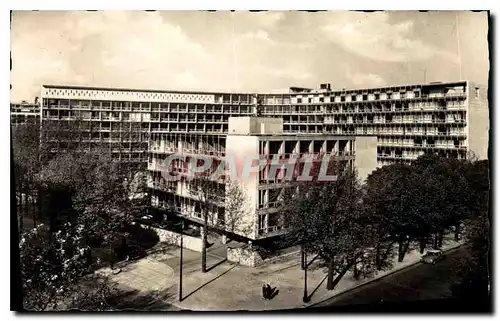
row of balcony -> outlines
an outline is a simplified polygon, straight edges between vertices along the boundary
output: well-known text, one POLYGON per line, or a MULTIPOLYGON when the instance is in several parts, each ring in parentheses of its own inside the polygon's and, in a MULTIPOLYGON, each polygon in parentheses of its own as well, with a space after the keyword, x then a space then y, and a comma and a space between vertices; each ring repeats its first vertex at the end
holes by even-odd
POLYGON ((191 118, 193 119, 172 118, 158 118, 154 117, 156 118, 150 118, 149 121, 154 122, 176 123, 221 123, 226 124, 228 123, 228 119, 214 119, 216 118, 208 119, 197 119, 191 118))
POLYGON ((291 120, 283 119, 284 124, 322 124, 325 122, 322 120, 291 120))
POLYGON ((378 146, 385 147, 412 148, 435 148, 454 149, 458 149, 462 150, 463 149, 467 149, 467 146, 462 144, 461 145, 445 144, 413 144, 409 145, 401 144, 390 144, 380 143, 382 144, 378 144, 378 146))
POLYGON ((206 112, 207 108, 217 107, 221 109, 224 108, 225 110, 238 111, 238 108, 248 108, 254 105, 253 103, 248 101, 240 102, 229 102, 231 101, 224 102, 202 103, 192 103, 188 102, 184 103, 161 103, 161 106, 156 105, 147 105, 133 106, 105 104, 96 104, 89 101, 89 103, 84 105, 80 104, 68 104, 59 102, 58 104, 50 103, 44 103, 43 108, 59 109, 88 110, 92 109, 97 110, 103 109, 104 110, 131 111, 158 111, 156 110, 165 111, 181 111, 183 112, 187 110, 197 112, 206 112), (181 107, 179 104, 187 104, 181 107))
POLYGON ((270 226, 263 228, 259 228, 258 232, 260 236, 261 235, 268 235, 274 233, 279 233, 285 230, 284 229, 284 228, 280 226, 270 226))
POLYGON ((212 129, 192 128, 182 128, 176 127, 178 128, 151 128, 151 131, 154 132, 175 133, 202 133, 221 134, 227 134, 229 130, 221 128, 219 129, 212 129))
POLYGON ((277 105, 300 104, 298 105, 313 104, 317 105, 320 104, 345 103, 371 103, 391 101, 412 100, 421 101, 425 100, 459 98, 466 98, 466 92, 462 93, 436 93, 416 96, 415 94, 402 94, 390 97, 384 96, 380 97, 372 96, 365 97, 366 99, 358 95, 352 100, 352 95, 346 94, 331 96, 325 101, 325 97, 315 97, 314 101, 308 100, 313 98, 306 97, 298 98, 298 101, 284 100, 273 101, 267 100, 264 105, 277 105))
MULTIPOLYGON (((360 125, 374 125, 397 124, 457 124, 462 125, 466 123, 466 119, 421 119, 415 120, 409 119, 386 121, 381 120, 373 121, 362 120, 332 119, 327 117, 323 120, 294 120, 284 119, 284 124, 290 125, 290 124, 335 125, 343 125, 347 124, 360 125)), ((193 119, 162 119, 162 120, 155 118, 145 120, 133 119, 120 119, 112 117, 104 117, 102 118, 96 117, 84 118, 83 121, 101 121, 134 122, 153 122, 176 123, 208 124, 212 123, 223 124, 227 124, 229 120, 217 119, 201 119, 197 120, 193 119)), ((76 118, 69 116, 61 117, 63 116, 44 116, 43 119, 54 120, 73 120, 76 118)), ((169 129, 157 128, 152 128, 152 131, 165 131, 169 129)), ((203 131, 200 129, 195 129, 190 130, 199 131, 203 131)), ((184 128, 179 130, 184 131, 184 128)))
POLYGON ((376 125, 397 124, 395 125, 402 124, 455 124, 462 125, 467 122, 463 119, 424 119, 414 120, 408 119, 387 121, 379 120, 367 121, 369 120, 343 120, 337 119, 337 120, 325 118, 323 124, 334 125, 342 125, 346 124, 365 125, 376 125))
POLYGON ((63 104, 57 105, 55 104, 43 105, 43 109, 50 109, 73 110, 96 110, 94 111, 103 110, 125 111, 130 112, 149 112, 150 110, 149 106, 136 107, 114 106, 112 107, 108 105, 102 105, 104 106, 98 105, 69 105, 63 104))
POLYGON ((291 153, 269 154, 263 154, 259 155, 261 159, 272 160, 277 159, 281 160, 286 161, 290 159, 295 159, 303 161, 317 161, 321 160, 325 158, 334 157, 355 156, 355 151, 333 151, 326 153, 321 152, 319 153, 291 153))
POLYGON ((149 151, 155 153, 177 153, 181 155, 187 155, 185 156, 194 155, 198 155, 220 157, 225 157, 225 151, 220 150, 218 151, 215 150, 201 149, 180 148, 176 147, 163 147, 163 148, 156 146, 150 146, 150 147, 149 151))
POLYGON ((450 106, 452 105, 444 107, 440 106, 435 106, 415 107, 403 109, 404 108, 398 108, 394 109, 390 108, 383 108, 361 109, 351 109, 343 110, 339 109, 327 110, 326 109, 325 114, 347 114, 352 113, 359 114, 382 113, 413 113, 420 112, 424 113, 429 112, 439 112, 456 111, 465 110, 467 106, 450 106))
POLYGON ((317 110, 299 110, 292 108, 282 108, 278 109, 262 108, 261 113, 267 115, 287 115, 291 114, 298 115, 304 114, 311 115, 319 115, 342 114, 361 114, 384 113, 395 113, 434 112, 439 112, 454 111, 465 110, 466 106, 451 105, 446 107, 438 106, 412 107, 407 109, 399 108, 377 108, 375 107, 371 109, 354 109, 356 108, 348 109, 328 108, 317 110))
POLYGON ((397 135, 426 136, 430 135, 435 136, 457 136, 466 135, 466 131, 449 131, 443 132, 436 130, 438 129, 429 128, 425 131, 421 131, 411 130, 413 128, 405 128, 405 130, 399 129, 399 130, 392 128, 379 128, 375 127, 373 128, 358 128, 354 131, 344 130, 341 128, 326 129, 323 133, 327 134, 338 135, 397 135))
MULTIPOLYGON (((149 161, 146 168, 150 171, 162 172, 166 172, 170 173, 170 175, 187 177, 191 175, 192 174, 189 170, 189 169, 183 166, 180 166, 170 165, 169 168, 166 168, 163 163, 154 161, 150 162, 149 161)), ((210 178, 214 181, 216 181, 220 183, 224 183, 225 181, 225 174, 221 174, 221 175, 215 178, 210 178)))

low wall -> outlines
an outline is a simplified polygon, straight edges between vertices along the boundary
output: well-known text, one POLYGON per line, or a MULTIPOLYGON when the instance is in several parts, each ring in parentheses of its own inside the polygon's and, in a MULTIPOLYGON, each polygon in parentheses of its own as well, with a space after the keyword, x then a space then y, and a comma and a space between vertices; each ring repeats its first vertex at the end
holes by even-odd
POLYGON ((249 247, 244 247, 240 248, 227 248, 227 260, 231 262, 235 262, 245 266, 255 267, 263 263, 262 259, 258 252, 249 247))
MULTIPOLYGON (((181 237, 180 233, 175 232, 163 229, 153 227, 141 224, 141 228, 142 227, 146 229, 150 229, 156 232, 159 238, 160 242, 162 242, 173 245, 180 246, 181 242, 181 237)), ((184 248, 198 252, 201 252, 202 242, 201 238, 197 238, 192 236, 183 235, 183 246, 184 248)))

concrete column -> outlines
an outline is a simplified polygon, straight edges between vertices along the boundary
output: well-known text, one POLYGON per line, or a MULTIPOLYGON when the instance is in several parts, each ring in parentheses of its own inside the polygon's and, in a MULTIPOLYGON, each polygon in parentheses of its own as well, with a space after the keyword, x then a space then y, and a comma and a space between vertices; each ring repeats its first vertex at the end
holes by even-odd
POLYGON ((224 233, 221 237, 221 243, 225 245, 227 242, 227 235, 225 234, 224 233))

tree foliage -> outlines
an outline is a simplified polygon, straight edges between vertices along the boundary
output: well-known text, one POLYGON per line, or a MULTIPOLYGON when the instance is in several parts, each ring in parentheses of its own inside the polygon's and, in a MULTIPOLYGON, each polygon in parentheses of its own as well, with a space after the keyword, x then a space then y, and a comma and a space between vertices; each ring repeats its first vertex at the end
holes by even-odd
MULTIPOLYGON (((87 275, 101 263, 91 258, 91 247, 109 247, 113 254, 119 249, 125 250, 132 229, 131 224, 136 216, 145 214, 149 205, 144 175, 122 164, 112 161, 108 149, 99 147, 89 150, 79 148, 81 133, 75 123, 47 129, 42 132, 42 144, 38 144, 40 131, 29 126, 18 128, 14 138, 14 161, 16 169, 16 188, 19 194, 28 192, 37 203, 33 221, 47 224, 26 233, 20 245, 23 289, 26 308, 41 310, 53 307, 60 297, 79 287, 79 283, 89 279, 87 275), (52 138, 59 138, 55 141, 61 149, 54 149, 52 138)), ((96 295, 106 290, 106 281, 99 286, 89 286, 96 295)), ((74 302, 86 302, 87 306, 92 305, 91 299, 80 299, 74 302)), ((75 306, 76 303, 64 302, 66 307, 75 306)))
POLYGON ((228 180, 215 180, 208 174, 204 175, 198 175, 189 181, 190 193, 198 203, 195 211, 201 215, 202 237, 201 262, 202 271, 206 273, 207 238, 209 233, 214 232, 217 234, 222 233, 241 234, 246 235, 250 233, 253 227, 253 222, 249 219, 249 208, 244 190, 238 183, 228 180))
POLYGON ((287 237, 297 244, 301 244, 305 250, 318 254, 327 271, 327 289, 331 290, 338 281, 363 253, 364 248, 370 244, 371 234, 361 223, 362 207, 361 203, 362 197, 362 190, 355 171, 351 169, 342 170, 336 181, 317 183, 301 183, 288 186, 285 191, 282 209, 286 214, 288 230, 287 237), (339 273, 337 280, 333 279, 335 272, 339 273))
POLYGON ((83 224, 76 226, 66 222, 52 237, 47 237, 50 231, 46 226, 42 224, 23 234, 19 244, 21 256, 21 265, 23 304, 26 309, 40 311, 60 309, 61 305, 76 308, 81 308, 83 303, 88 306, 99 307, 105 303, 104 299, 111 290, 104 279, 94 278, 89 274, 93 272, 95 262, 92 260, 90 247, 85 243, 85 232, 83 224), (89 299, 88 292, 78 284, 86 275, 95 285, 99 284, 98 291, 94 288, 93 294, 89 299), (81 301, 82 297, 86 297, 86 301, 81 301), (71 296, 72 300, 68 301, 71 296))
POLYGON ((429 239, 433 238, 432 247, 440 247, 446 231, 454 228, 458 240, 459 227, 464 224, 468 227, 465 236, 469 244, 475 248, 472 262, 486 262, 485 256, 489 243, 488 232, 489 220, 487 219, 489 190, 488 167, 487 161, 448 159, 429 154, 421 157, 410 165, 396 164, 379 168, 370 175, 363 186, 358 183, 352 171, 344 171, 335 182, 324 184, 313 182, 291 184, 285 189, 282 208, 288 218, 287 223, 290 232, 287 237, 297 244, 302 244, 307 250, 318 254, 328 270, 327 288, 331 289, 347 269, 352 268, 354 277, 359 277, 363 273, 360 269, 373 264, 377 271, 392 268, 394 251, 397 244, 398 261, 403 261, 412 241, 419 241, 422 253, 428 244, 429 239), (339 273, 334 282, 333 273, 339 273))

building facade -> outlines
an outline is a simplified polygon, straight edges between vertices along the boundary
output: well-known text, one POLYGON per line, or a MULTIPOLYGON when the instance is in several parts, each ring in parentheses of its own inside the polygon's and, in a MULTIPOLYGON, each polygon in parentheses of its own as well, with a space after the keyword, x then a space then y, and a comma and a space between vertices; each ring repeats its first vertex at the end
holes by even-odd
MULTIPOLYGON (((64 86, 41 86, 41 126, 49 131, 59 123, 71 123, 78 119, 78 129, 83 132, 82 147, 89 148, 107 146, 114 160, 146 165, 151 173, 150 186, 153 192, 153 207, 181 214, 194 221, 200 218, 196 203, 189 195, 189 185, 184 182, 166 182, 161 179, 161 168, 164 158, 170 153, 181 153, 185 155, 208 155, 214 159, 214 167, 223 162, 229 152, 238 155, 246 154, 240 148, 251 146, 252 152, 258 155, 280 155, 329 153, 334 159, 344 161, 358 168, 361 177, 366 177, 375 167, 400 162, 410 162, 426 152, 433 152, 442 156, 465 159, 471 151, 480 159, 488 158, 489 115, 487 89, 467 81, 423 84, 350 90, 332 90, 328 84, 322 84, 318 90, 292 87, 288 93, 273 94, 197 92, 122 89, 64 86), (277 120, 280 126, 270 121, 245 121, 248 116, 260 116, 277 120)), ((281 183, 275 176, 275 182, 258 179, 243 182, 252 206, 253 233, 246 236, 251 239, 262 239, 280 232, 271 208, 278 191, 273 191, 273 183, 281 183)), ((187 162, 174 162, 171 169, 178 173, 187 173, 187 162)), ((46 139, 56 145, 64 144, 60 139, 49 135, 46 139)))
POLYGON ((40 120, 40 106, 38 102, 30 103, 24 101, 20 103, 10 103, 11 126, 16 126, 29 123, 35 124, 39 124, 40 120))
POLYGON ((319 90, 291 87, 289 93, 275 94, 193 92, 140 90, 61 86, 42 86, 41 121, 47 125, 51 122, 79 118, 86 133, 85 140, 89 148, 98 143, 108 143, 114 158, 122 161, 147 162, 147 145, 150 136, 157 133, 178 134, 228 135, 228 117, 258 115, 284 119, 284 133, 293 135, 316 134, 357 136, 378 136, 377 161, 379 166, 399 162, 410 162, 428 150, 446 157, 465 158, 470 151, 480 159, 486 159, 488 154, 489 117, 487 88, 467 81, 423 84, 351 90, 332 90, 329 85, 321 85, 319 90))
POLYGON ((335 91, 330 89, 329 85, 322 85, 319 90, 300 88, 291 88, 290 93, 281 95, 265 95, 261 114, 274 117, 283 117, 285 125, 284 133, 321 133, 337 135, 375 135, 378 139, 377 157, 379 166, 387 165, 396 162, 410 162, 427 151, 435 152, 444 157, 466 158, 468 152, 472 152, 480 159, 486 159, 488 154, 489 117, 487 88, 467 81, 421 84, 377 88, 335 91))
POLYGON ((232 196, 225 182, 230 181, 242 191, 245 200, 238 211, 243 217, 234 217, 234 213, 228 213, 222 198, 218 201, 220 205, 208 221, 213 222, 218 220, 233 221, 237 218, 246 228, 238 235, 253 240, 260 240, 282 234, 285 226, 278 209, 285 184, 296 182, 298 178, 308 176, 314 180, 321 179, 320 175, 323 174, 333 179, 340 170, 347 168, 356 168, 361 179, 365 179, 377 166, 376 159, 377 140, 375 136, 369 137, 339 136, 316 134, 306 134, 297 136, 283 135, 283 120, 279 118, 257 117, 229 117, 229 132, 226 137, 205 136, 201 135, 193 136, 156 135, 152 137, 150 148, 150 161, 148 165, 151 175, 149 186, 152 190, 152 206, 185 218, 196 223, 202 223, 206 200, 201 200, 195 193, 199 191, 190 184, 189 175, 198 166, 200 157, 210 159, 210 166, 204 169, 211 173, 217 171, 223 162, 223 174, 214 178, 213 200, 217 201, 217 195, 232 196), (165 177, 165 173, 179 175, 186 179, 173 180, 165 177), (169 156, 181 156, 167 161, 169 156))

